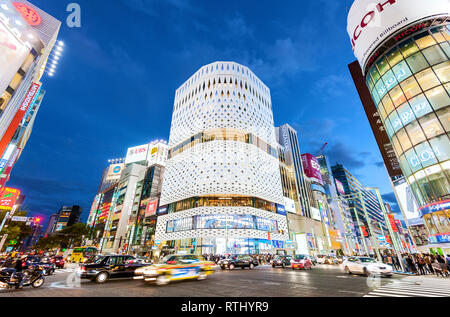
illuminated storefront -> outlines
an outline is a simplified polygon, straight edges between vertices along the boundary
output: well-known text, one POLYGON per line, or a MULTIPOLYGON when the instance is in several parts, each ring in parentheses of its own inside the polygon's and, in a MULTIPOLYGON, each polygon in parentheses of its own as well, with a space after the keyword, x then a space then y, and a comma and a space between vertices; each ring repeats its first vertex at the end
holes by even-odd
POLYGON ((443 201, 450 197, 450 63, 450 27, 448 23, 448 1, 439 0, 428 2, 413 0, 384 1, 367 13, 368 0, 360 0, 355 2, 350 12, 348 29, 354 50, 365 75, 367 85, 377 108, 379 116, 388 135, 400 164, 401 169, 409 184, 419 205, 430 235, 449 232, 449 210, 443 208, 436 212, 427 207, 427 214, 422 211, 428 204, 436 204, 441 206, 443 201), (380 15, 381 25, 372 23, 376 15, 380 15), (371 23, 372 28, 364 28, 371 23))

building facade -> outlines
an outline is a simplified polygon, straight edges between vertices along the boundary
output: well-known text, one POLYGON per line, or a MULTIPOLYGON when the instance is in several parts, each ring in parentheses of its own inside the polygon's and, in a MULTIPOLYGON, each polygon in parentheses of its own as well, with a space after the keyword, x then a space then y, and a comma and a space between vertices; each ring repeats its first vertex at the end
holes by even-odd
POLYGON ((55 224, 54 231, 60 231, 77 223, 79 223, 80 217, 81 217, 82 209, 80 206, 75 205, 73 206, 62 206, 60 210, 59 210, 57 214, 57 218, 55 224))
POLYGON ((168 248, 181 252, 198 253, 265 253, 284 248, 285 241, 289 238, 283 198, 270 91, 248 68, 233 62, 216 62, 203 67, 198 71, 176 91, 169 143, 169 157, 165 171, 160 204, 167 205, 168 214, 158 217, 155 238, 168 248))
POLYGON ((356 0, 350 10, 348 20, 348 29, 354 51, 357 57, 370 92, 399 162, 401 170, 413 192, 418 204, 423 220, 428 231, 430 248, 442 253, 444 249, 450 249, 449 231, 450 233, 450 141, 449 137, 450 127, 450 83, 450 49, 449 8, 447 0, 437 0, 430 2, 414 0, 393 0, 380 2, 378 5, 368 0, 356 0), (370 3, 374 4, 372 11, 367 9, 370 3), (375 24, 376 16, 381 23, 375 24))

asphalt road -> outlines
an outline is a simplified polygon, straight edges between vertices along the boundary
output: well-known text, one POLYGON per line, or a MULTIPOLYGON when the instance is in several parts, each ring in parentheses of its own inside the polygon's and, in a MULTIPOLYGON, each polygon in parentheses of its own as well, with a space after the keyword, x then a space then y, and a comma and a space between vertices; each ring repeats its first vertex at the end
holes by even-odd
POLYGON ((103 297, 109 296, 130 297, 361 297, 370 293, 375 289, 386 285, 405 276, 395 276, 391 278, 367 278, 362 276, 350 275, 345 274, 341 266, 319 265, 308 271, 295 271, 289 268, 273 268, 269 266, 260 266, 253 270, 243 269, 228 270, 224 271, 220 270, 203 281, 192 280, 175 282, 161 287, 145 284, 141 281, 129 279, 119 279, 111 280, 103 284, 98 284, 85 280, 78 281, 74 278, 73 267, 57 271, 54 275, 47 277, 44 286, 39 289, 27 287, 22 290, 0 290, 0 297, 103 297))

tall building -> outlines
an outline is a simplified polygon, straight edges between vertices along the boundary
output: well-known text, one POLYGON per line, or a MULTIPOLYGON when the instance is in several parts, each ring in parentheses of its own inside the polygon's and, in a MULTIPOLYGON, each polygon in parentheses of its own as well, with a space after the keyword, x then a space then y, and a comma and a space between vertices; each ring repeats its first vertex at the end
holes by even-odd
POLYGON ((2 40, 0 44, 0 62, 2 66, 0 70, 0 187, 4 186, 9 179, 13 166, 20 156, 29 138, 40 106, 45 93, 42 89, 41 79, 47 67, 50 56, 54 50, 61 23, 56 19, 27 1, 21 0, 12 1, 8 0, 3 0, 0 6, 0 34, 2 34, 2 40))
POLYGON ((62 206, 58 212, 57 215, 58 215, 56 221, 54 231, 60 231, 75 224, 79 222, 81 216, 82 210, 83 209, 79 206, 76 205, 72 206, 62 206))
POLYGON ((45 230, 45 234, 50 234, 54 232, 55 231, 56 223, 58 218, 58 214, 54 214, 49 217, 49 218, 47 226, 45 230))
POLYGON ((376 195, 370 191, 346 169, 341 164, 336 164, 332 169, 332 174, 342 185, 345 195, 352 195, 348 200, 349 207, 352 213, 353 222, 356 228, 354 233, 357 238, 359 244, 358 249, 367 254, 372 253, 373 249, 378 248, 379 243, 388 232, 382 209, 376 195))
POLYGON ((450 240, 448 234, 450 230, 450 142, 449 136, 450 128, 449 108, 450 104, 449 86, 450 75, 450 45, 449 8, 447 0, 422 1, 418 0, 397 0, 383 1, 377 4, 370 0, 356 0, 350 10, 348 18, 348 30, 354 51, 383 126, 386 131, 400 165, 401 170, 414 194, 422 217, 428 232, 429 250, 441 253, 450 251, 450 240))
POLYGON ((176 91, 169 142, 169 158, 166 166, 161 197, 161 206, 167 205, 168 214, 158 216, 155 239, 161 241, 160 247, 190 253, 265 253, 284 248, 285 241, 289 239, 281 182, 271 99, 269 88, 246 67, 233 62, 215 62, 201 68, 176 91))

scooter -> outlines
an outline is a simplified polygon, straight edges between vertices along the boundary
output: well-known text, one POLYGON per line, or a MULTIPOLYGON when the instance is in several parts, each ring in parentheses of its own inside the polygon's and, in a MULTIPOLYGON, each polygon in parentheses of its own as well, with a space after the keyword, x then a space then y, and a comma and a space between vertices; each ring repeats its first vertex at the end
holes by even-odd
MULTIPOLYGON (((31 266, 26 270, 20 273, 23 274, 22 278, 23 284, 22 282, 22 287, 31 286, 34 288, 39 288, 44 284, 45 280, 42 271, 33 266, 31 266)), ((0 288, 9 289, 13 288, 18 289, 20 279, 17 272, 13 269, 4 268, 0 270, 0 288)))

